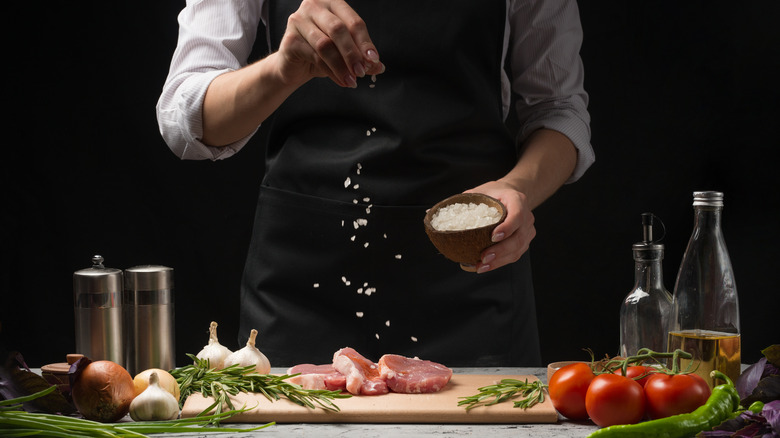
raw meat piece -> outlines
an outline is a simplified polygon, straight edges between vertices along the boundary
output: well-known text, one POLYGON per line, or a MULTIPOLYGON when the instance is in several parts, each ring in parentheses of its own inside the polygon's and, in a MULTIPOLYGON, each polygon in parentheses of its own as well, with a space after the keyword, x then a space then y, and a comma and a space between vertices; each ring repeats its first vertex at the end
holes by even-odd
POLYGON ((333 391, 338 390, 342 391, 346 389, 346 377, 340 373, 330 364, 321 365, 305 364, 300 364, 292 367, 287 370, 287 374, 296 374, 300 373, 300 375, 289 378, 288 381, 301 386, 305 389, 324 389, 333 391))
POLYGON ((389 392, 386 382, 379 374, 378 365, 362 356, 354 349, 349 347, 345 347, 334 353, 333 362, 333 366, 337 371, 346 376, 346 388, 349 393, 356 395, 374 395, 385 394, 389 392))
POLYGON ((390 390, 400 393, 428 393, 440 391, 449 381, 452 375, 452 370, 445 366, 435 362, 391 354, 384 354, 378 362, 380 376, 385 380, 390 390))

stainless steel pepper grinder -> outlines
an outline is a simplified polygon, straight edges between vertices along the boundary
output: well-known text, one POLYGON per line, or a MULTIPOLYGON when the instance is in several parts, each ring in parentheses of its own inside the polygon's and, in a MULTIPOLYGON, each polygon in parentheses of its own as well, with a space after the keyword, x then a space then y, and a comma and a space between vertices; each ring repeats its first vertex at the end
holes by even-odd
POLYGON ((142 265, 126 269, 124 275, 124 291, 123 300, 125 324, 125 349, 128 365, 128 371, 133 375, 151 368, 170 370, 175 368, 174 317, 174 295, 173 268, 156 265, 142 265))
POLYGON ((107 268, 103 265, 104 257, 95 254, 92 258, 92 267, 74 272, 73 277, 76 344, 76 352, 94 360, 109 360, 124 366, 122 306, 123 272, 119 269, 107 268))

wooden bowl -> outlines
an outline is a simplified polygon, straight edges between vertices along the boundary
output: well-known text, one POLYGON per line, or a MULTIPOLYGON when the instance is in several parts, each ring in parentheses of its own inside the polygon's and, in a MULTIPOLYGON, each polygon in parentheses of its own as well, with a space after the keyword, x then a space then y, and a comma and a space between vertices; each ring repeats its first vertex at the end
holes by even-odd
POLYGON ((482 251, 493 244, 491 239, 492 233, 496 226, 506 219, 506 209, 500 201, 487 195, 475 193, 462 193, 448 198, 439 202, 429 209, 425 216, 424 221, 425 230, 429 238, 438 251, 448 259, 461 264, 464 269, 469 270, 466 265, 473 266, 480 262, 482 251), (493 224, 477 228, 462 230, 435 230, 431 224, 431 220, 441 208, 457 203, 465 203, 484 204, 497 208, 501 215, 499 221, 493 224))

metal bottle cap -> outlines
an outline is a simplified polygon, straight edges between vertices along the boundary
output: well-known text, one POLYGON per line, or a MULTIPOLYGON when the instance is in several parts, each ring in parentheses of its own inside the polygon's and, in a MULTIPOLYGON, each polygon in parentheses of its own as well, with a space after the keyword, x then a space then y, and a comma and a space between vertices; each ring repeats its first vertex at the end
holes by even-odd
POLYGON ((715 207, 723 207, 724 194, 722 192, 712 191, 696 191, 693 195, 694 200, 693 205, 694 207, 698 206, 715 207))
MULTIPOLYGON (((73 273, 73 283, 75 303, 77 307, 92 307, 96 298, 101 301, 96 295, 118 294, 122 291, 123 283, 123 277, 122 270, 113 268, 107 268, 103 265, 104 259, 101 255, 96 255, 91 258, 93 263, 92 267, 79 270, 73 273)), ((122 304, 118 302, 113 303, 109 302, 110 306, 122 304)))

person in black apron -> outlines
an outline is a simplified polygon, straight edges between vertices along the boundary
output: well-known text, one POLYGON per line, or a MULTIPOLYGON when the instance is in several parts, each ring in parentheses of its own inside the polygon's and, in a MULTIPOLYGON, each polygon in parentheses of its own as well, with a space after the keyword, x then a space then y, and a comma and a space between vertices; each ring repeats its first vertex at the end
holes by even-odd
MULTIPOLYGON (((274 366, 289 366, 301 363, 329 363, 335 351, 348 345, 374 361, 387 352, 436 361, 451 366, 535 366, 541 363, 530 263, 527 251, 517 262, 479 274, 470 273, 438 254, 424 232, 422 220, 428 207, 447 197, 470 189, 496 195, 497 182, 515 168, 520 152, 505 122, 500 78, 504 68, 503 50, 507 3, 503 1, 422 2, 355 0, 348 5, 365 23, 376 51, 346 76, 330 71, 330 79, 305 80, 261 125, 258 137, 266 148, 266 170, 261 187, 241 291, 240 334, 256 329, 262 334, 261 348, 274 366)), ((280 50, 290 18, 301 6, 301 1, 269 0, 267 28, 271 52, 280 50)), ((523 237, 525 248, 535 232, 531 211, 525 211, 523 237)), ((570 175, 577 154, 572 146, 562 165, 566 173, 553 190, 570 175)))

